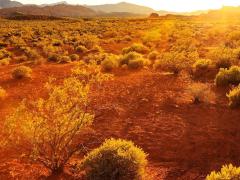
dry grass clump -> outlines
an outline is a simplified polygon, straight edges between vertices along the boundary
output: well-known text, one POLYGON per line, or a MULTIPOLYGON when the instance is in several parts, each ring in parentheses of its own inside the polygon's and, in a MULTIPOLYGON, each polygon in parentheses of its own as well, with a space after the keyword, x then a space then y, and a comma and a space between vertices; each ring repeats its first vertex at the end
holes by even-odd
POLYGON ((214 93, 213 93, 208 85, 201 83, 195 83, 191 85, 188 88, 187 92, 192 96, 192 100, 194 104, 198 104, 203 102, 210 103, 215 101, 215 97, 216 98, 214 93))
POLYGON ((229 106, 232 108, 236 108, 240 106, 240 85, 236 87, 231 90, 230 91, 227 95, 227 96, 229 100, 229 106))
POLYGON ((12 73, 12 77, 15 79, 30 78, 31 78, 32 70, 30 67, 24 66, 20 66, 16 68, 15 68, 12 73))
POLYGON ((125 180, 141 179, 145 176, 145 168, 147 164, 146 155, 143 150, 137 147, 130 141, 123 140, 119 139, 108 139, 99 147, 90 152, 84 159, 81 167, 86 170, 87 179, 97 180, 104 179, 111 179, 118 180, 127 179, 125 180))

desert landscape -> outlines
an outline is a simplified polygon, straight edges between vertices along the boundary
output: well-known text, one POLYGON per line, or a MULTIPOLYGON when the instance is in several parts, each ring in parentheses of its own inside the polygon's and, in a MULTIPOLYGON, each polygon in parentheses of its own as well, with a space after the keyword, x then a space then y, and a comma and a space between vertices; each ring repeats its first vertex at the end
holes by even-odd
POLYGON ((0 6, 0 137, 0 179, 75 179, 108 180, 156 179, 163 180, 240 180, 240 127, 239 123, 240 111, 240 7, 225 6, 220 9, 188 12, 157 11, 147 7, 126 3, 90 6, 70 5, 65 2, 49 5, 24 5, 18 2, 4 0, 0 6))

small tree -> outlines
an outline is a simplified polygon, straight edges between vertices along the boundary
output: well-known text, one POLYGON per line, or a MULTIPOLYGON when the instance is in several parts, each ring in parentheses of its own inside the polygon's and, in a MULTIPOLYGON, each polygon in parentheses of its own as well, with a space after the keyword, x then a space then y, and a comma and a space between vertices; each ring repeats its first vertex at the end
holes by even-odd
POLYGON ((89 105, 88 98, 89 85, 84 83, 73 77, 64 80, 63 85, 54 85, 52 81, 45 86, 49 92, 48 98, 44 99, 41 98, 34 102, 29 102, 25 101, 17 108, 15 112, 7 118, 5 127, 8 131, 8 142, 14 144, 14 145, 24 143, 24 147, 27 147, 32 158, 41 162, 46 167, 56 174, 62 171, 64 166, 73 154, 80 150, 81 144, 79 144, 78 139, 79 135, 85 127, 91 124, 95 116, 87 110, 89 105))

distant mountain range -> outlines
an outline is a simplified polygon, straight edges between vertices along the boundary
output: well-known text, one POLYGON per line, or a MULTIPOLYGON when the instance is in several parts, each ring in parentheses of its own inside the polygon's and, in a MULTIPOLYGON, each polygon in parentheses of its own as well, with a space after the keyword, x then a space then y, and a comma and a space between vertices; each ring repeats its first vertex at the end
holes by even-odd
POLYGON ((4 0, 0 0, 0 9, 3 8, 18 7, 24 5, 21 3, 16 1, 4 0))
POLYGON ((191 12, 182 13, 172 12, 161 10, 163 11, 157 11, 151 8, 130 3, 125 2, 121 2, 116 4, 107 4, 91 6, 85 5, 69 5, 66 1, 62 1, 57 3, 37 5, 31 4, 26 5, 16 1, 6 0, 0 0, 0 16, 7 17, 17 13, 28 15, 54 16, 59 17, 88 17, 101 16, 112 17, 114 16, 119 17, 142 16, 146 17, 152 13, 157 13, 161 16, 169 14, 176 15, 194 16, 199 15, 215 17, 223 16, 222 14, 224 11, 224 16, 230 16, 234 17, 235 16, 239 17, 240 13, 240 7, 224 7, 219 10, 202 10, 191 12))
POLYGON ((91 6, 85 6, 92 9, 96 11, 97 12, 112 13, 114 12, 119 13, 123 12, 127 13, 140 14, 149 14, 153 12, 155 12, 155 10, 151 8, 134 4, 123 2, 115 4, 107 4, 91 6))

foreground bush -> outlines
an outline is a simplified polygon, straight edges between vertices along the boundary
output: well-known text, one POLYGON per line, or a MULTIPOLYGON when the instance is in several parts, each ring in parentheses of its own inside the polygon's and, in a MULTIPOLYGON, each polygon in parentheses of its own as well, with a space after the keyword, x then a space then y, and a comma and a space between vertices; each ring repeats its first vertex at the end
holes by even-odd
POLYGON ((89 85, 83 83, 75 78, 69 78, 64 80, 63 85, 55 85, 52 80, 45 86, 49 92, 47 99, 39 99, 33 102, 23 101, 21 105, 17 108, 15 112, 6 119, 4 130, 6 131, 7 137, 9 137, 7 142, 9 146, 26 148, 30 152, 24 152, 31 155, 30 157, 40 162, 53 173, 61 173, 65 164, 66 164, 73 154, 81 150, 81 145, 78 138, 83 129, 84 128, 92 123, 94 116, 87 108, 89 104, 88 97, 89 85))
POLYGON ((1 87, 0 88, 0 100, 6 99, 5 98, 7 95, 6 91, 1 87))
POLYGON ((231 163, 230 165, 226 165, 222 167, 220 172, 214 172, 216 171, 211 172, 211 174, 206 177, 206 180, 239 180, 240 178, 240 168, 238 167, 234 167, 231 163))
POLYGON ((20 66, 16 68, 15 68, 12 73, 12 77, 15 79, 30 78, 31 78, 32 70, 30 67, 24 66, 20 66))
POLYGON ((109 139, 104 142, 100 147, 96 149, 91 152, 84 158, 82 166, 86 171, 87 179, 96 180, 108 179, 121 180, 123 179, 126 180, 142 179, 145 173, 145 167, 147 163, 146 157, 147 155, 139 148, 135 146, 132 142, 119 139, 117 140, 113 139, 109 139))
POLYGON ((216 76, 215 80, 215 84, 218 86, 222 86, 230 84, 236 84, 240 83, 240 67, 236 66, 232 66, 230 69, 220 69, 220 70, 216 76))
POLYGON ((229 100, 229 106, 233 108, 238 107, 240 106, 240 85, 237 87, 236 87, 230 91, 227 95, 227 96, 229 100))

